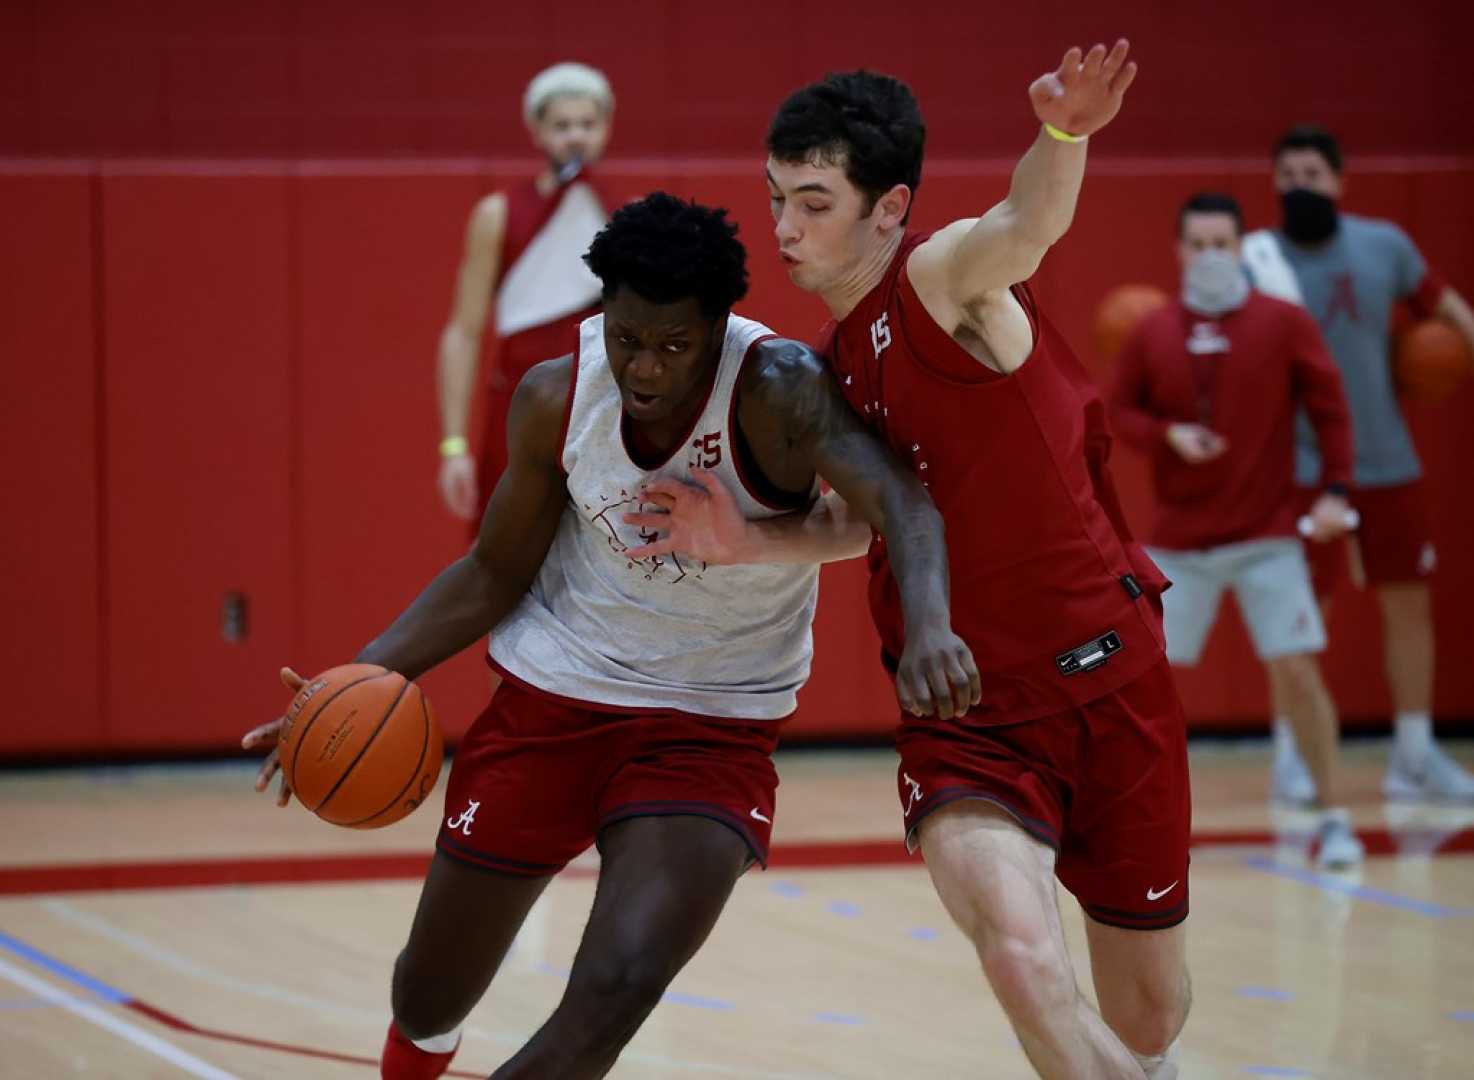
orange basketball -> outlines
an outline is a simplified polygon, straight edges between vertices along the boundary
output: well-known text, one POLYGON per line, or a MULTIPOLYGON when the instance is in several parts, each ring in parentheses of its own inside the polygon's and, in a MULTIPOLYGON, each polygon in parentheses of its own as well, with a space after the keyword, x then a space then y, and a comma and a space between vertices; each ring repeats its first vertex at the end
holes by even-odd
POLYGON ((328 823, 353 828, 377 828, 393 823, 413 811, 432 790, 443 762, 443 741, 428 700, 418 687, 399 674, 374 665, 350 664, 326 670, 302 687, 287 710, 287 724, 279 742, 279 755, 289 786, 301 803, 328 823))
POLYGON ((1168 297, 1164 291, 1153 286, 1141 284, 1125 284, 1117 287, 1108 292, 1098 307, 1092 329, 1093 345, 1098 355, 1108 361, 1114 360, 1142 319, 1167 303, 1168 297))
POLYGON ((1442 321, 1429 319, 1419 322, 1400 335, 1397 342, 1394 376, 1400 392, 1413 400, 1435 403, 1448 398, 1474 367, 1474 361, 1468 343, 1458 331, 1442 321))

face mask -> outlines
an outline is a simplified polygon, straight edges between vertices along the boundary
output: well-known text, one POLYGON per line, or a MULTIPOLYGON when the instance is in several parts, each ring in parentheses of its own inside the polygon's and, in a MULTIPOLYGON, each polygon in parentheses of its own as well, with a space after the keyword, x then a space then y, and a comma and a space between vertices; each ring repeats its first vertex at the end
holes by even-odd
POLYGON ((1207 249, 1195 256, 1188 265, 1183 279, 1182 298, 1186 307, 1196 314, 1213 317, 1238 309, 1246 302, 1250 289, 1247 277, 1237 257, 1229 251, 1218 249, 1207 249))
POLYGON ((1320 243, 1330 238, 1338 228, 1338 215, 1336 203, 1329 197, 1307 189, 1298 188, 1284 192, 1281 196, 1283 215, 1283 228, 1286 235, 1293 242, 1310 245, 1320 243))

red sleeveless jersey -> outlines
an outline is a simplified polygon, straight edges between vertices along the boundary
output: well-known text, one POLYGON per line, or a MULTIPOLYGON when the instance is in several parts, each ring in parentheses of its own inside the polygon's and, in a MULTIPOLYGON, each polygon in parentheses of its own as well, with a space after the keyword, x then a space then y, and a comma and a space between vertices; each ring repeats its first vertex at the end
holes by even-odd
MULTIPOLYGON (((1100 394, 1059 333, 1044 319, 1025 284, 1011 290, 1030 320, 1035 345, 1024 365, 1004 377, 973 358, 928 314, 904 270, 909 254, 931 234, 909 232, 882 280, 842 322, 827 325, 821 345, 851 404, 923 480, 945 521, 950 571, 953 628, 970 646, 983 678, 983 703, 972 713, 976 720, 1021 721, 1076 707, 1118 688, 1155 666, 1164 651, 1158 597, 1166 582, 1126 528, 1107 465, 1110 441, 1100 394), (1102 664, 1087 645, 1110 633, 1119 646, 1102 664)), ((882 537, 875 537, 869 553, 871 610, 891 667, 905 645, 902 609, 882 537)))
MULTIPOLYGON (((577 338, 577 328, 584 319, 598 313, 600 306, 597 302, 588 307, 540 325, 534 326, 500 338, 497 354, 497 368, 493 375, 494 384, 510 393, 530 367, 541 361, 571 353, 577 338)), ((507 216, 499 265, 502 276, 511 268, 555 212, 569 187, 561 184, 546 196, 539 192, 534 179, 530 178, 506 188, 507 216)), ((580 178, 587 182, 593 182, 586 171, 580 178)), ((601 197, 607 206, 610 201, 601 193, 601 197)))

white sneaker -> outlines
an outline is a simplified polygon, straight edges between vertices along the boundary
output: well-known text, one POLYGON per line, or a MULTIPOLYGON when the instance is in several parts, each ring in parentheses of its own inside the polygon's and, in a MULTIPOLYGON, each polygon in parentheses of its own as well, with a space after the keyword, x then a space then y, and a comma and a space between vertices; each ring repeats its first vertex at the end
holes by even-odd
POLYGON ((1411 755, 1400 753, 1394 745, 1383 782, 1383 793, 1387 799, 1397 801, 1441 801, 1474 802, 1474 776, 1434 744, 1428 750, 1420 763, 1408 760, 1411 755))
POLYGON ((1276 751, 1272 765, 1271 802, 1293 806, 1313 805, 1317 796, 1316 786, 1303 759, 1295 749, 1276 751))
POLYGON ((1321 869, 1342 870, 1361 865, 1365 857, 1365 848, 1350 826, 1349 812, 1343 809, 1327 811, 1318 828, 1316 837, 1317 851, 1316 862, 1321 869))

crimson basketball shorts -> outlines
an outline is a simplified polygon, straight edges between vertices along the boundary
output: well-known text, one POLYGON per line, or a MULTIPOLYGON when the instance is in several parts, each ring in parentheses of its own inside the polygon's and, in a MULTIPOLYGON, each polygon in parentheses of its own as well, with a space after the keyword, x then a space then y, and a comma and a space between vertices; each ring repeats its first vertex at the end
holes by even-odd
MULTIPOLYGON (((1322 598, 1332 595, 1342 581, 1349 579, 1358 587, 1420 582, 1431 576, 1436 568, 1436 555, 1424 483, 1416 481, 1406 484, 1387 487, 1356 488, 1350 492, 1349 501, 1360 517, 1360 525, 1354 535, 1325 543, 1304 542, 1316 592, 1322 598)), ((1306 512, 1319 496, 1319 491, 1302 490, 1299 495, 1300 513, 1306 512)))
POLYGON ((1020 723, 967 724, 966 719, 904 718, 898 732, 898 785, 908 846, 915 847, 918 826, 931 813, 958 800, 977 799, 992 803, 1012 816, 1028 834, 1056 850, 1056 874, 1094 920, 1113 926, 1144 930, 1168 928, 1186 919, 1189 908, 1188 875, 1191 805, 1184 715, 1166 659, 1111 694, 1068 711, 1020 723))
POLYGON ((735 831, 747 844, 753 860, 766 864, 778 779, 771 757, 778 738, 779 723, 735 721, 674 712, 604 712, 562 701, 504 680, 456 750, 436 848, 445 855, 478 867, 523 876, 552 876, 596 841, 603 828, 636 816, 696 815, 712 819, 735 831))

